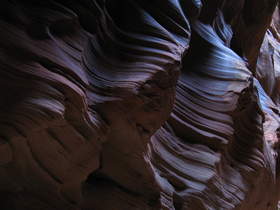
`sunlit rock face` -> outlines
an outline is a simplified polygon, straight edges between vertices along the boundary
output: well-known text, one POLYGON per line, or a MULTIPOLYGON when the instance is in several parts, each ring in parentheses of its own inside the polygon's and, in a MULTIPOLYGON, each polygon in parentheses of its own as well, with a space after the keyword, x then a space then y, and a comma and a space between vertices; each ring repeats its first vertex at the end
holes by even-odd
POLYGON ((279 169, 280 105, 280 38, 280 18, 276 0, 215 0, 211 1, 189 0, 91 0, 71 1, 53 0, 37 1, 3 0, 0 9, 0 174, 1 210, 172 210, 275 210, 280 196, 279 169))

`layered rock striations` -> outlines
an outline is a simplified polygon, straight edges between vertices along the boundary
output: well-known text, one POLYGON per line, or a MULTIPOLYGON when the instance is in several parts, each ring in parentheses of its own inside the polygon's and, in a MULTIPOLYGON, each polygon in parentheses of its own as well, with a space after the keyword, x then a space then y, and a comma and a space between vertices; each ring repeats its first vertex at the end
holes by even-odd
POLYGON ((224 209, 247 210, 275 210, 280 197, 279 174, 279 141, 280 133, 279 86, 279 38, 280 22, 277 1, 221 0, 210 1, 190 0, 98 0, 64 1, 56 0, 36 1, 4 0, 0 8, 0 167, 0 209, 7 210, 165 210, 220 210, 224 209))

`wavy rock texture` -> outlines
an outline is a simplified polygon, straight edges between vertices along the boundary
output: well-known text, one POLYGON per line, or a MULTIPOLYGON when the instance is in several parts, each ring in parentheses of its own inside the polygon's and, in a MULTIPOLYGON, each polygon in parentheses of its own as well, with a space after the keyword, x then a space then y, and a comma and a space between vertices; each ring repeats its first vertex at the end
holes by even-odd
POLYGON ((0 8, 0 158, 0 190, 1 196, 0 209, 7 210, 154 210, 220 210, 224 209, 247 210, 275 210, 280 196, 279 169, 279 139, 280 135, 279 84, 279 38, 280 22, 277 1, 223 0, 208 1, 192 0, 101 0, 62 1, 56 0, 36 1, 4 0, 0 8))

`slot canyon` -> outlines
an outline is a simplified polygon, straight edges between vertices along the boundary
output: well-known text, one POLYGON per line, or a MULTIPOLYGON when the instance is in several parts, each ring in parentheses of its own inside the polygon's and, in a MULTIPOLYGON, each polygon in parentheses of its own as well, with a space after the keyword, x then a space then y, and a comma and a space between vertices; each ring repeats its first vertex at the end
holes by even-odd
POLYGON ((0 210, 277 210, 280 197, 280 12, 278 0, 41 0, 2 0, 0 8, 0 210))

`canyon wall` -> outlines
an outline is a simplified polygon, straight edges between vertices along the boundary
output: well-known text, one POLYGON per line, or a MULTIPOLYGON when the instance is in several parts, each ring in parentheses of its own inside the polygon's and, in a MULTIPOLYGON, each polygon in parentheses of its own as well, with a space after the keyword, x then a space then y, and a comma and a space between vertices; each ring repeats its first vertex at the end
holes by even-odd
POLYGON ((280 199, 280 108, 280 16, 277 0, 78 0, 53 0, 37 1, 3 0, 0 9, 0 186, 0 210, 210 210, 275 210, 280 199))

